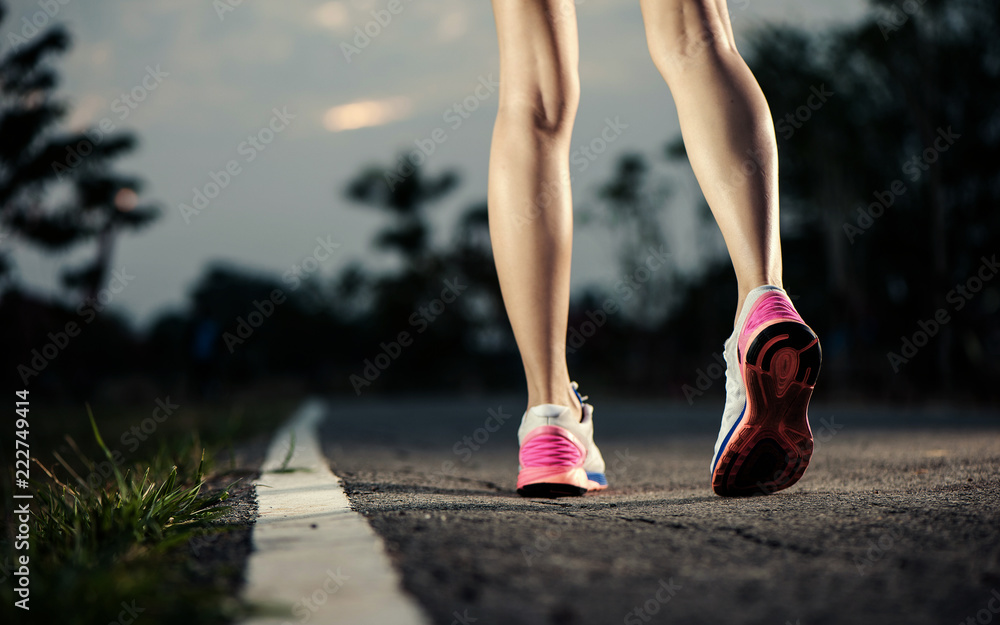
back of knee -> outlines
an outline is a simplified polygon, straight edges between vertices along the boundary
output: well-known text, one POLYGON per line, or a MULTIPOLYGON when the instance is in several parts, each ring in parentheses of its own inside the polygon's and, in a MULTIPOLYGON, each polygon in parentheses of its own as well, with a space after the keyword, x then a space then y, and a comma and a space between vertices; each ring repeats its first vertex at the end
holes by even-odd
POLYGON ((553 138, 569 138, 579 105, 580 93, 578 81, 567 81, 566 84, 545 88, 538 86, 514 90, 501 95, 498 114, 508 123, 516 125, 535 133, 553 138))
POLYGON ((722 56, 738 53, 723 17, 701 0, 680 0, 676 3, 681 6, 668 13, 658 15, 659 19, 654 23, 648 23, 646 29, 648 48, 654 64, 663 76, 667 76, 695 68, 700 64, 714 61, 722 56))

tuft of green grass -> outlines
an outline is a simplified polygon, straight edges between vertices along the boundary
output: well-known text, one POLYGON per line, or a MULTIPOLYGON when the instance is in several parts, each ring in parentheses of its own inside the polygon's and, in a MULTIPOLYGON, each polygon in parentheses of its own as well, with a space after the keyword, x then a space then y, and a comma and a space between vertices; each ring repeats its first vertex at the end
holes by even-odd
POLYGON ((288 469, 288 465, 294 455, 295 446, 296 442, 296 435, 294 430, 291 430, 290 437, 289 446, 280 468, 279 470, 283 472, 288 469))
POLYGON ((179 475, 177 464, 165 471, 163 453, 139 475, 130 468, 123 472, 104 442, 88 403, 87 413, 95 439, 107 462, 98 465, 79 452, 78 460, 91 474, 102 469, 111 472, 114 482, 94 488, 63 460, 62 464, 74 478, 67 484, 59 480, 50 469, 35 458, 35 463, 47 474, 51 481, 33 483, 36 497, 40 504, 35 511, 35 539, 62 559, 77 563, 86 563, 100 556, 115 558, 138 546, 161 543, 181 537, 191 530, 208 526, 228 510, 220 504, 229 498, 228 488, 206 498, 200 495, 205 483, 205 450, 201 448, 197 467, 192 474, 179 475))
POLYGON ((290 434, 289 446, 283 459, 282 463, 279 468, 272 470, 273 473, 313 472, 311 468, 299 467, 289 467, 290 462, 294 455, 296 440, 294 430, 290 434))
MULTIPOLYGON (((201 624, 228 622, 246 617, 252 609, 234 597, 242 573, 236 560, 213 558, 212 545, 234 531, 233 540, 244 540, 248 529, 222 521, 234 482, 223 488, 209 488, 221 478, 212 470, 213 449, 233 448, 230 434, 216 435, 218 420, 207 422, 214 441, 211 448, 202 444, 197 428, 185 424, 158 432, 158 447, 150 446, 127 463, 106 444, 90 406, 86 405, 92 453, 85 453, 71 436, 64 436, 68 447, 52 452, 55 462, 47 466, 33 457, 34 464, 46 474, 32 480, 31 579, 31 614, 12 607, 15 597, 10 583, 0 586, 0 622, 58 622, 64 625, 113 622, 127 605, 141 611, 140 622, 201 624)), ((12 554, 13 527, 8 516, 0 533, 0 560, 7 562, 12 554)), ((248 437, 257 424, 229 429, 248 437)), ((262 420, 258 426, 270 430, 271 424, 262 420)))

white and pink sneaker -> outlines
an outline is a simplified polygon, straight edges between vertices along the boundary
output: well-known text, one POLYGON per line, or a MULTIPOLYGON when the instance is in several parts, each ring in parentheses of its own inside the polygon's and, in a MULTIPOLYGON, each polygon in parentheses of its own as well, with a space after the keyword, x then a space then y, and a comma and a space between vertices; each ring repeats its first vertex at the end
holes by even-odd
POLYGON ((604 490, 607 486, 604 460, 593 439, 593 406, 583 402, 588 398, 577 393, 577 384, 573 381, 572 388, 581 406, 582 418, 578 420, 570 407, 552 404, 543 404, 532 407, 523 415, 518 434, 520 448, 517 492, 524 497, 552 497, 581 495, 589 491, 604 490))
POLYGON ((813 440, 807 412, 821 364, 821 349, 818 337, 802 320, 783 289, 766 284, 753 290, 747 296, 732 335, 725 343, 724 357, 727 364, 726 379, 727 400, 711 466, 713 492, 723 496, 739 496, 771 493, 789 487, 800 479, 807 468, 813 449, 813 440))

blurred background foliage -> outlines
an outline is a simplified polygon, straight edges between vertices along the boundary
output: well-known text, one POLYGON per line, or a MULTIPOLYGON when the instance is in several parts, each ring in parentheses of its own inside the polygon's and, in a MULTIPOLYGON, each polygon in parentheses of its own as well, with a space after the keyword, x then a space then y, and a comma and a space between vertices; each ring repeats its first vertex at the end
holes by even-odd
MULTIPOLYGON (((125 399, 165 385, 183 396, 211 398, 275 381, 304 391, 373 394, 407 391, 475 392, 522 389, 520 362, 502 304, 491 254, 485 199, 470 205, 444 238, 433 232, 431 213, 462 184, 457 170, 432 177, 419 167, 394 179, 398 157, 361 168, 346 189, 335 190, 331 209, 380 211, 386 223, 370 245, 391 260, 377 270, 356 261, 333 277, 312 274, 295 280, 222 263, 207 266, 182 310, 166 311, 143 333, 112 312, 83 315, 109 277, 107 260, 118 235, 155 221, 157 209, 137 202, 141 180, 113 173, 110 163, 128 152, 136 138, 126 135, 108 138, 77 166, 57 176, 48 165, 87 138, 58 130, 66 109, 51 96, 58 77, 50 62, 68 47, 68 35, 58 28, 0 60, 0 220, 5 238, 46 249, 93 245, 93 263, 65 270, 66 297, 54 302, 18 280, 9 260, 0 256, 2 355, 8 388, 28 388, 73 399, 96 396, 125 399), (32 359, 71 321, 83 329, 55 358, 32 359), (250 317, 277 289, 283 298, 269 316, 250 317), (42 205, 52 185, 66 186, 58 206, 42 205), (413 342, 397 351, 391 344, 405 330, 413 342)), ((761 29, 743 51, 769 100, 777 131, 780 160, 785 284, 799 310, 821 337, 825 354, 822 400, 997 402, 1000 369, 1000 279, 989 280, 959 311, 948 294, 1000 251, 1000 38, 1000 5, 992 0, 915 0, 901 4, 878 0, 862 23, 819 33, 787 27, 761 29), (887 357, 944 307, 952 319, 897 371, 887 357)), ((622 283, 575 294, 570 315, 570 370, 588 392, 679 398, 716 359, 731 328, 737 286, 728 258, 722 257, 695 276, 670 268, 638 275, 650 248, 666 250, 661 225, 675 180, 657 174, 656 162, 684 162, 684 148, 678 137, 665 137, 662 153, 625 153, 591 202, 581 226, 616 232, 622 283), (601 315, 608 299, 622 311, 601 315)), ((698 214, 709 225, 709 209, 702 204, 698 214)), ((708 391, 722 395, 721 383, 708 391)))

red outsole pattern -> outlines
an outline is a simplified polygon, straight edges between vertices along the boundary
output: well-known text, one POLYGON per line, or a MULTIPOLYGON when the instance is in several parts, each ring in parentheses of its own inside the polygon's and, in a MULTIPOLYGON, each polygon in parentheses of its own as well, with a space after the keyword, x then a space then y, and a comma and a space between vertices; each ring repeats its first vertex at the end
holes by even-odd
POLYGON ((813 450, 813 438, 808 419, 808 404, 813 393, 822 358, 820 343, 814 332, 807 325, 794 321, 780 320, 758 328, 749 342, 742 373, 747 391, 747 405, 742 419, 721 454, 712 478, 713 491, 722 496, 744 496, 768 494, 787 488, 799 481, 808 466, 813 450))

